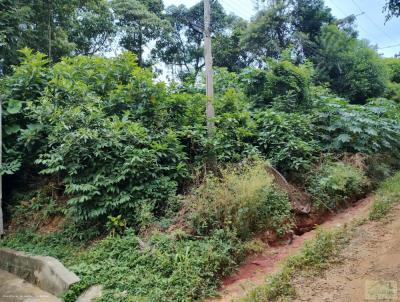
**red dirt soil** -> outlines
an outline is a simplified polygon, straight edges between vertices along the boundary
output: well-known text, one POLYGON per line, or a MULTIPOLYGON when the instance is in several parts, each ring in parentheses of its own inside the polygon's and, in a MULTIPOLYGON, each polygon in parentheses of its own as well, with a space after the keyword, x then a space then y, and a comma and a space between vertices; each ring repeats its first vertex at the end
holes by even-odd
MULTIPOLYGON (((267 276, 278 269, 281 262, 290 255, 298 251, 305 241, 311 239, 315 236, 316 231, 312 230, 300 236, 295 236, 290 244, 280 244, 268 247, 263 253, 251 256, 241 265, 235 274, 223 280, 223 284, 219 292, 220 297, 206 300, 209 302, 216 301, 224 302, 231 301, 243 295, 253 288, 264 283, 267 276)), ((368 213, 373 201, 373 195, 352 204, 352 206, 339 213, 329 215, 325 217, 323 222, 320 227, 328 229, 342 226, 349 223, 354 220, 367 217, 368 213)))

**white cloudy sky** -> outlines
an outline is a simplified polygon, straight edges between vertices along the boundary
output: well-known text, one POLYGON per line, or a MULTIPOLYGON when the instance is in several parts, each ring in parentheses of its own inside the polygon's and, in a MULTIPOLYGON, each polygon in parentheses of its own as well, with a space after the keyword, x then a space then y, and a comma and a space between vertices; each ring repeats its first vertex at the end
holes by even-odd
MULTIPOLYGON (((336 17, 341 18, 352 14, 356 15, 363 12, 363 15, 358 16, 357 21, 357 25, 361 38, 367 39, 373 44, 378 45, 380 52, 387 56, 392 56, 400 52, 400 18, 391 20, 385 24, 385 17, 382 9, 386 0, 325 0, 327 6, 331 8, 333 13, 336 17)), ((220 2, 228 12, 231 12, 246 19, 250 19, 254 12, 252 0, 220 0, 220 2)), ((173 4, 177 5, 182 4, 189 6, 194 5, 199 0, 164 0, 165 5, 169 5, 173 4)))

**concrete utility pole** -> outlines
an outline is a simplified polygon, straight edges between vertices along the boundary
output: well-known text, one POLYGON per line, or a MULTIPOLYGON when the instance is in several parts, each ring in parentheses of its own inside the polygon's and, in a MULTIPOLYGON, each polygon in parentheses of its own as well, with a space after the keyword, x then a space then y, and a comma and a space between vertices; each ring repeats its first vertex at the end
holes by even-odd
MULTIPOLYGON (((2 203, 2 174, 0 174, 0 238, 2 234, 3 236, 4 230, 3 220, 2 203)), ((2 143, 3 145, 2 138, 2 102, 0 98, 0 167, 2 167, 2 143)))
POLYGON ((205 67, 206 88, 207 100, 206 114, 207 120, 207 128, 209 137, 214 135, 215 129, 215 124, 214 120, 215 116, 215 112, 213 104, 214 95, 213 78, 213 61, 212 57, 211 36, 211 7, 210 0, 204 0, 204 36, 205 40, 204 45, 205 67))

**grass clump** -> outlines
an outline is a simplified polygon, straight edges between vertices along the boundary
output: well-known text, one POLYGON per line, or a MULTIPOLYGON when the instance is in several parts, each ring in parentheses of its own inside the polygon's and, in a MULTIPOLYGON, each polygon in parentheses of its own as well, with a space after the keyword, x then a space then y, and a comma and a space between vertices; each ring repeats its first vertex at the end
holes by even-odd
POLYGON ((200 239, 195 239, 182 232, 167 234, 158 233, 151 236, 144 242, 132 232, 122 237, 109 237, 99 243, 87 252, 82 255, 75 265, 70 268, 81 277, 82 281, 73 287, 65 297, 65 301, 74 301, 79 293, 90 286, 96 284, 102 284, 104 288, 104 294, 100 301, 114 302, 123 301, 192 301, 214 294, 218 287, 220 279, 230 273, 237 264, 237 260, 243 256, 243 249, 241 243, 232 235, 223 231, 218 231, 213 236, 200 239))
POLYGON ((272 276, 268 277, 265 284, 253 290, 237 302, 253 302, 274 301, 295 296, 295 290, 292 285, 292 281, 293 277, 301 273, 308 272, 317 272, 325 268, 338 254, 341 248, 346 241, 347 235, 346 229, 341 229, 330 231, 319 229, 316 236, 313 240, 307 242, 297 254, 287 259, 284 263, 280 271, 272 276))
POLYGON ((332 163, 323 164, 321 168, 309 180, 307 190, 313 197, 316 206, 320 208, 324 207, 333 210, 349 198, 363 193, 366 188, 369 184, 368 178, 367 178, 362 170, 351 165, 340 162, 332 163))
POLYGON ((192 227, 198 235, 211 235, 214 231, 222 229, 237 233, 238 237, 243 240, 250 239, 255 233, 267 230, 271 230, 276 231, 279 235, 283 235, 290 227, 291 213, 291 205, 287 194, 280 191, 274 186, 272 176, 266 171, 267 163, 260 161, 255 162, 234 168, 228 168, 222 171, 222 178, 210 177, 196 190, 188 197, 188 213, 187 218, 192 227))
POLYGON ((369 214, 369 220, 379 220, 385 217, 396 203, 400 202, 400 171, 392 177, 386 180, 380 187, 377 193, 375 201, 369 214))

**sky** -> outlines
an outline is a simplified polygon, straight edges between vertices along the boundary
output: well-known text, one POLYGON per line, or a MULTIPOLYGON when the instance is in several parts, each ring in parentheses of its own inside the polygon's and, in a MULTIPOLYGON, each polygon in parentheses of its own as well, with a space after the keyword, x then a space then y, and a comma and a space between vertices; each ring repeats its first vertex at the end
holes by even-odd
MULTIPOLYGON (((400 52, 400 18, 390 20, 385 25, 385 15, 382 11, 386 0, 325 0, 326 5, 331 8, 334 16, 341 18, 351 15, 351 14, 358 15, 356 23, 360 38, 369 40, 373 45, 377 45, 381 54, 387 57, 391 57, 400 52)), ((253 0, 219 0, 228 13, 233 13, 248 20, 255 14, 253 0)), ((196 4, 199 0, 163 0, 166 6, 173 4, 176 5, 182 4, 189 6, 196 4)))

